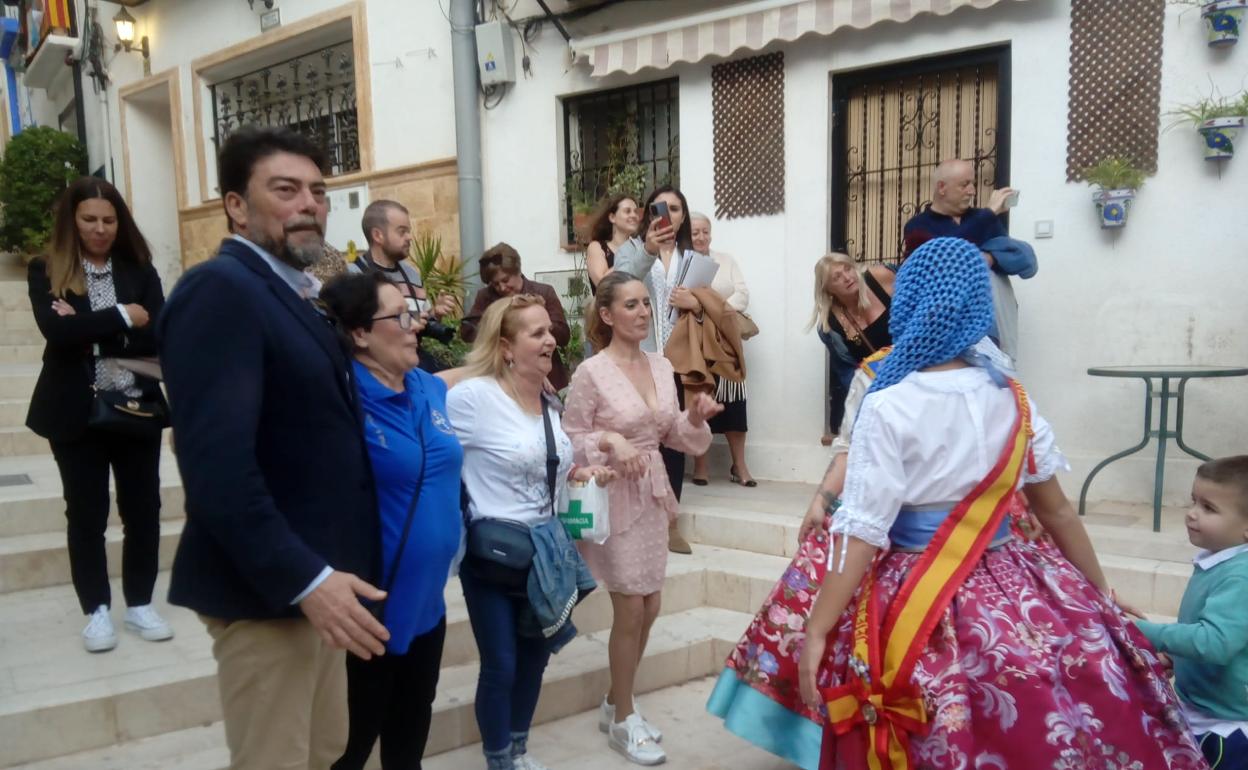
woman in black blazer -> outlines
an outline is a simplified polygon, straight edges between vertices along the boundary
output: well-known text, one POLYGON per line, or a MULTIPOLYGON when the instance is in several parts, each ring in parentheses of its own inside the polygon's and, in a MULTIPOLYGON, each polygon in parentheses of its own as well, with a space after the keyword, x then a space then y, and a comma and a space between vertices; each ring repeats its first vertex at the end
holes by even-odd
POLYGON ((152 609, 151 600, 158 567, 160 433, 138 437, 88 425, 95 390, 121 392, 135 399, 164 401, 159 383, 118 366, 116 357, 155 356, 154 322, 165 299, 148 247, 120 193, 107 181, 85 176, 72 183, 58 201, 52 235, 46 256, 31 261, 28 272, 29 295, 36 322, 46 341, 42 367, 32 398, 26 424, 32 431, 48 439, 61 476, 66 504, 68 550, 74 587, 88 622, 83 634, 85 648, 94 653, 114 648, 118 640, 108 611, 111 602, 104 538, 110 508, 109 471, 113 473, 124 531, 122 566, 126 627, 151 642, 172 638, 172 628, 152 609))

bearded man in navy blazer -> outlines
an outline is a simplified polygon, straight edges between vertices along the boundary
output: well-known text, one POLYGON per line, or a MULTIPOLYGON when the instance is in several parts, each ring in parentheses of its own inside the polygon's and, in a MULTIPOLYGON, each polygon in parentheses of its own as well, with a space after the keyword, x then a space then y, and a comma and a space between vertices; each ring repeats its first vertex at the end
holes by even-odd
POLYGON ((173 565, 169 601, 196 610, 212 636, 232 768, 328 768, 345 748, 348 722, 344 648, 365 659, 383 653, 388 633, 359 600, 380 600, 384 594, 369 583, 379 552, 378 518, 350 363, 333 331, 311 301, 320 285, 306 270, 322 258, 327 206, 322 153, 310 141, 286 129, 248 127, 236 131, 225 142, 218 157, 219 185, 233 237, 223 242, 215 258, 187 272, 167 301, 158 325, 161 360, 172 408, 178 462, 186 497, 186 523, 173 565))

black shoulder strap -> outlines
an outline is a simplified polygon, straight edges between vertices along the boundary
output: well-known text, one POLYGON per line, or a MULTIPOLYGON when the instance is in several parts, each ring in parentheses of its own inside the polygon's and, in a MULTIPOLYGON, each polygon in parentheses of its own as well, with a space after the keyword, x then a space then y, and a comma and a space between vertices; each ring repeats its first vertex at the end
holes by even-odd
POLYGON ((420 410, 416 421, 418 438, 421 448, 421 460, 416 482, 415 490, 406 513, 405 521, 397 547, 391 571, 382 589, 386 592, 388 596, 395 582, 401 561, 413 522, 421 492, 426 469, 428 447, 425 442, 424 435, 424 423, 427 414, 428 406, 427 401, 420 410))
POLYGON ((867 285, 875 295, 881 302, 885 308, 889 308, 891 304, 891 298, 874 276, 871 274, 870 270, 864 270, 863 274, 867 285))
POLYGON ((552 516, 555 514, 555 494, 557 477, 560 461, 557 453, 552 423, 549 413, 550 409, 543 394, 542 399, 542 411, 547 451, 547 485, 550 496, 552 516))

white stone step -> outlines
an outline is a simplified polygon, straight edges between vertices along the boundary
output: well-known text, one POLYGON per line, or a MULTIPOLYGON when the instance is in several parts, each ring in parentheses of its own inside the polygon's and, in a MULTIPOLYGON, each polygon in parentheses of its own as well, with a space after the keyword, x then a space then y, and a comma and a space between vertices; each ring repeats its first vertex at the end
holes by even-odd
POLYGON ((97 770, 225 770, 230 763, 222 722, 214 722, 208 725, 179 730, 80 753, 27 763, 12 766, 26 770, 83 770, 88 767, 97 770))
MULTIPOLYGON (((795 552, 797 528, 816 489, 815 485, 761 481, 758 488, 738 491, 686 486, 682 502, 681 524, 697 541, 729 548, 790 556, 795 552)), ((1099 552, 1178 562, 1189 564, 1197 549, 1188 542, 1181 508, 1163 507, 1161 533, 1151 531, 1152 509, 1148 505, 1107 502, 1093 503, 1083 521, 1099 552)))
MULTIPOLYGON (((210 723, 220 717, 209 638, 193 612, 157 602, 176 632, 175 640, 150 644, 124 632, 117 650, 95 656, 82 651, 79 633, 84 622, 72 592, 65 587, 0 596, 0 641, 6 653, 0 667, 0 767, 91 750, 210 723)), ((664 590, 664 615, 656 625, 639 686, 646 690, 709 674, 749 623, 746 613, 703 606, 705 558, 673 569, 664 590)), ((583 636, 558 655, 547 674, 547 691, 538 719, 558 718, 593 706, 604 690, 606 678, 606 634, 610 621, 609 597, 596 591, 573 616, 583 636)), ((430 751, 444 751, 478 739, 472 712, 477 666, 476 653, 459 587, 454 580, 447 588, 448 634, 430 751)), ((166 592, 167 575, 161 574, 156 595, 166 592)), ((113 617, 119 624, 122 610, 116 609, 113 617)))
POLYGON ((32 325, 26 327, 0 328, 0 344, 13 345, 35 345, 43 347, 45 340, 38 328, 32 325))
MULTIPOLYGON (((43 533, 12 536, 0 540, 0 595, 10 593, 62 585, 69 582, 70 568, 65 533, 43 533)), ((162 520, 159 554, 160 569, 167 569, 171 566, 176 548, 184 523, 184 519, 162 520)), ((106 529, 105 536, 109 576, 120 576, 123 538, 122 526, 113 523, 106 529)))
POLYGON ((0 427, 0 458, 45 454, 50 456, 51 450, 47 439, 40 436, 23 426, 0 427))
MULTIPOLYGON (((0 458, 0 480, 7 482, 0 486, 0 539, 20 535, 44 533, 65 533, 65 508, 60 477, 55 461, 50 454, 0 458)), ((162 454, 160 467, 162 519, 182 518, 184 499, 175 458, 171 450, 166 449, 162 454)), ((113 522, 118 523, 115 506, 115 494, 114 499, 113 522)))
POLYGON ((33 344, 0 344, 0 363, 37 363, 41 362, 44 349, 44 345, 41 340, 33 344))
POLYGON ((0 364, 0 398, 22 398, 29 399, 34 389, 41 368, 41 364, 33 363, 27 364, 0 364))
MULTIPOLYGON (((756 747, 726 730, 721 720, 708 713, 705 707, 716 681, 712 675, 649 693, 639 701, 647 717, 665 732, 663 746, 669 757, 666 766, 678 770, 797 770, 792 764, 756 747)), ((608 749, 605 736, 597 730, 597 709, 534 727, 528 743, 530 755, 553 770, 636 770, 637 766, 608 749)), ((474 744, 453 751, 426 758, 422 765, 427 770, 478 770, 483 764, 480 744, 474 744)))
MULTIPOLYGON (((1191 559, 1197 550, 1187 542, 1180 509, 1165 509, 1163 532, 1153 533, 1150 527, 1131 526, 1115 520, 1129 518, 1134 525, 1141 518, 1151 523, 1151 508, 1105 502, 1094 507, 1086 525, 1110 583, 1124 600, 1144 611, 1176 616, 1182 592, 1191 573, 1191 559)), ((796 551, 798 526, 815 489, 813 485, 760 482, 759 488, 732 490, 729 485, 685 488, 679 524, 689 541, 731 550, 791 558, 796 551)))
POLYGON ((27 278, 27 268, 20 257, 16 254, 10 253, 0 253, 0 280, 7 282, 18 282, 24 286, 27 278))
MULTIPOLYGON (((0 427, 0 458, 16 457, 34 455, 51 455, 51 449, 47 439, 36 434, 28 428, 23 425, 10 427, 0 427)), ((165 430, 162 434, 162 444, 167 447, 171 445, 171 431, 165 430)))
POLYGON ((23 310, 29 314, 30 310, 29 290, 24 266, 20 277, 12 275, 16 270, 8 270, 0 271, 0 297, 0 308, 7 310, 23 310))
POLYGON ((0 427, 20 427, 24 426, 30 402, 29 397, 15 397, 13 398, 0 398, 0 427))
MULTIPOLYGON (((649 717, 675 738, 667 742, 670 767, 703 770, 793 770, 791 765, 761 750, 725 730, 721 722, 704 710, 715 681, 714 676, 706 676, 650 692, 639 700, 649 717)), ((224 770, 229 764, 222 725, 218 722, 89 752, 16 766, 25 770, 207 770, 224 770)), ((568 717, 534 725, 529 741, 530 754, 554 770, 625 770, 636 767, 606 748, 605 737, 598 731, 596 707, 568 717)), ((483 765, 479 742, 441 753, 428 752, 422 765, 429 770, 473 770, 483 765)), ((375 754, 367 770, 377 770, 380 766, 375 754)))
POLYGON ((25 305, 17 309, 0 309, 0 328, 11 329, 37 329, 37 325, 28 301, 25 305))

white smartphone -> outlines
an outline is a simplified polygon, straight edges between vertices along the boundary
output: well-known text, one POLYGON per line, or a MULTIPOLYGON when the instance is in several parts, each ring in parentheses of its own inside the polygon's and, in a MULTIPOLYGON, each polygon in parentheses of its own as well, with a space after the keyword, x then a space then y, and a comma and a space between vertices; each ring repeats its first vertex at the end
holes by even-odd
POLYGON ((1020 190, 1015 190, 1007 197, 1006 202, 1007 207, 1012 208, 1018 204, 1020 195, 1020 190))

